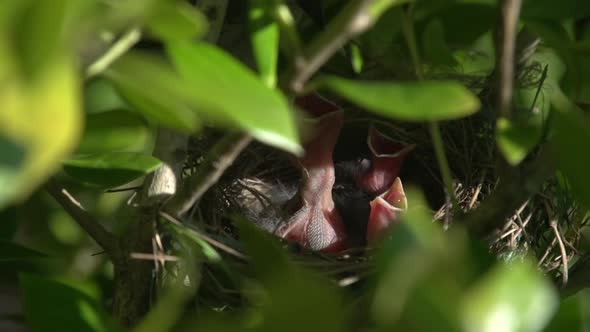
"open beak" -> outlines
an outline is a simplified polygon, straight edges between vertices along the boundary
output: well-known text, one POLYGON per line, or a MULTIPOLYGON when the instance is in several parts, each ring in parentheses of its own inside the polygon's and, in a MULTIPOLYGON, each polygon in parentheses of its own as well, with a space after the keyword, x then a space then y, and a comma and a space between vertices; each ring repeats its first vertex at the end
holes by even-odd
POLYGON ((372 154, 371 165, 369 169, 357 178, 357 185, 371 195, 377 195, 377 197, 370 202, 370 213, 367 226, 366 239, 369 245, 375 244, 399 218, 399 214, 407 209, 407 201, 401 180, 398 176, 402 165, 409 152, 414 149, 415 145, 408 145, 397 142, 386 136, 373 127, 370 127, 368 136, 367 143, 372 154))
POLYGON ((366 172, 357 177, 357 185, 371 195, 379 195, 388 190, 392 185, 394 181, 398 176, 403 162, 410 151, 414 149, 415 145, 408 145, 397 142, 386 136, 373 127, 370 127, 368 136, 367 143, 372 154, 371 165, 370 169, 366 172))
POLYGON ((401 180, 398 176, 387 191, 380 195, 370 202, 371 209, 369 219, 367 226, 367 243, 370 245, 374 244, 387 233, 391 226, 395 224, 398 220, 400 213, 407 210, 407 201, 401 180))
POLYGON ((317 101, 313 100, 307 100, 308 103, 316 103, 312 107, 308 104, 305 109, 316 110, 313 114, 320 117, 311 118, 312 132, 307 135, 305 145, 305 155, 297 160, 302 174, 302 179, 296 196, 297 202, 290 218, 285 225, 277 230, 276 234, 289 241, 296 242, 305 247, 315 251, 336 252, 344 248, 345 238, 344 227, 341 216, 337 212, 332 196, 332 190, 335 180, 335 172, 332 154, 343 124, 343 118, 342 111, 337 110, 334 105, 330 103, 331 109, 324 106, 325 101, 317 101), (317 106, 322 106, 321 112, 317 112, 317 106))

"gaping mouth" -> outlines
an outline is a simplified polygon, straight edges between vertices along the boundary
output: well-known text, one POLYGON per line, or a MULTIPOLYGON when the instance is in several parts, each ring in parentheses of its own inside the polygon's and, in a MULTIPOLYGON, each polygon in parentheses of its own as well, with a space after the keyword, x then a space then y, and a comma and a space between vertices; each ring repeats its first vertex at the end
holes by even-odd
MULTIPOLYGON (((297 104, 309 109, 314 120, 310 134, 304 142, 305 155, 298 159, 297 165, 300 169, 302 179, 295 197, 298 201, 296 207, 290 215, 286 223, 274 233, 280 237, 299 244, 314 251, 329 252, 338 252, 348 247, 348 239, 353 237, 353 233, 348 235, 341 215, 335 205, 332 195, 332 189, 336 180, 333 157, 333 152, 343 124, 343 113, 334 105, 316 96, 307 96, 297 104)), ((407 203, 402 183, 398 175, 405 157, 415 147, 394 141, 371 126, 368 135, 367 143, 372 155, 369 166, 355 176, 356 187, 376 198, 370 202, 370 213, 366 225, 366 242, 373 245, 399 218, 399 213, 405 211, 407 203)))

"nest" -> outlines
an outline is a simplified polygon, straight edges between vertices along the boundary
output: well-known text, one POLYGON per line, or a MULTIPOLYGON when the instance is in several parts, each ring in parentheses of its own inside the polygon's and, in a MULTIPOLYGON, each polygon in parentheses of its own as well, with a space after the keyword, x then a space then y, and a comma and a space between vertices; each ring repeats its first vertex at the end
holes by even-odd
MULTIPOLYGON (((262 216, 249 214, 243 207, 256 205, 258 210, 272 208, 278 197, 282 199, 293 194, 300 174, 292 165, 289 154, 258 143, 252 143, 190 212, 188 222, 204 233, 230 248, 239 248, 239 236, 230 216, 238 213, 251 220, 262 216)), ((580 257, 578 250, 582 236, 580 230, 587 222, 567 190, 555 177, 543 185, 542 191, 532 196, 508 218, 502 222, 501 231, 489 241, 490 251, 505 260, 520 259, 526 255, 537 258, 539 268, 557 281, 567 282, 567 272, 572 263, 580 257)), ((498 181, 495 170, 496 155, 494 117, 484 111, 475 116, 442 124, 441 128, 447 156, 454 178, 454 190, 462 211, 467 213, 477 208, 494 190, 498 181)), ((382 132, 399 141, 416 144, 416 148, 402 170, 401 179, 411 179, 414 171, 415 184, 425 193, 434 215, 433 220, 445 228, 452 227, 453 221, 449 199, 445 193, 427 127, 422 125, 407 123, 398 123, 357 111, 349 105, 339 103, 347 112, 346 126, 375 124, 382 132)), ((373 269, 373 249, 354 248, 335 256, 327 256, 285 243, 285 247, 297 264, 311 268, 333 280, 339 287, 353 287, 363 282, 373 269)), ((228 283, 224 271, 217 266, 204 264, 199 300, 211 307, 239 307, 243 301, 240 290, 228 283)), ((222 137, 222 132, 210 129, 193 139, 189 147, 189 156, 185 169, 187 175, 195 171, 210 147, 222 137)), ((480 94, 484 108, 491 103, 493 93, 486 84, 486 77, 457 77, 465 81, 480 94)), ((521 72, 519 82, 524 85, 539 86, 540 66, 534 63, 521 72)), ((245 262, 239 255, 221 250, 227 262, 246 275, 245 262)))

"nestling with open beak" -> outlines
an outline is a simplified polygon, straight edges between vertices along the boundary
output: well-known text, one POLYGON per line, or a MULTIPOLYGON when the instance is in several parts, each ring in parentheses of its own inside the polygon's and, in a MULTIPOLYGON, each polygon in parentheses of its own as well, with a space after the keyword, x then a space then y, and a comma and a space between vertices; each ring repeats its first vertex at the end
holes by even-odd
POLYGON ((314 94, 298 98, 294 103, 308 114, 308 129, 303 136, 304 155, 293 162, 300 174, 301 180, 287 195, 290 199, 270 199, 280 205, 280 210, 286 212, 278 224, 270 218, 271 224, 263 222, 261 226, 289 242, 296 243, 311 250, 326 253, 336 253, 349 248, 375 244, 398 220, 399 215, 408 207, 402 183, 398 176, 403 162, 414 146, 396 142, 372 127, 368 129, 366 144, 368 156, 334 162, 334 150, 340 138, 344 123, 344 113, 337 106, 314 94))

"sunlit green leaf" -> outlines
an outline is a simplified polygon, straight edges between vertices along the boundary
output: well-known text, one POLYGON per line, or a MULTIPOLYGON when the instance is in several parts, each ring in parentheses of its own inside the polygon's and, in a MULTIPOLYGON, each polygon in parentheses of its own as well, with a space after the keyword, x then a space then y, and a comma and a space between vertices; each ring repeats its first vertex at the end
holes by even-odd
POLYGON ((479 109, 480 103, 476 96, 459 83, 450 81, 396 82, 357 81, 334 77, 330 77, 320 81, 320 85, 350 100, 368 111, 391 118, 410 121, 422 121, 445 120, 460 118, 473 114, 479 109))
POLYGON ((83 154, 116 151, 133 151, 143 148, 147 141, 149 136, 149 131, 145 123, 138 114, 120 110, 121 111, 112 111, 93 114, 88 115, 86 121, 86 129, 77 152, 83 154))
POLYGON ((495 331, 533 332, 542 330, 548 322, 558 306, 558 296, 551 283, 530 262, 518 262, 507 265, 499 265, 488 274, 466 293, 463 304, 463 321, 464 331, 482 332, 495 331))
POLYGON ((364 61, 363 56, 361 49, 358 45, 354 44, 350 44, 350 52, 351 64, 353 69, 356 74, 360 74, 362 71, 364 65, 364 61))
POLYGON ((0 87, 0 167, 0 207, 14 201, 23 199, 57 169, 61 159, 67 156, 77 144, 81 130, 81 114, 79 104, 78 78, 73 66, 66 58, 62 58, 48 66, 33 82, 27 84, 15 76, 4 77, 9 83, 0 87))
POLYGON ((187 131, 194 131, 200 124, 197 113, 189 107, 187 100, 192 88, 186 85, 161 58, 138 52, 132 52, 120 59, 107 71, 106 76, 113 81, 124 98, 138 111, 142 113, 149 119, 160 125, 187 131))
POLYGON ((204 117, 228 123, 243 129, 262 142, 295 153, 301 152, 293 113, 284 97, 278 92, 267 87, 249 70, 221 50, 212 45, 204 43, 175 43, 168 45, 167 49, 177 69, 190 85, 195 102, 200 104, 199 113, 204 117))
POLYGON ((266 0, 250 0, 251 7, 249 13, 250 27, 251 31, 252 47, 260 76, 263 82, 269 87, 274 87, 276 84, 277 67, 279 44, 279 29, 278 25, 267 12, 266 0))
POLYGON ((157 159, 151 156, 137 153, 118 152, 82 156, 64 161, 64 171, 77 180, 83 183, 105 187, 112 187, 124 184, 149 173, 153 171, 159 167, 161 162, 157 159))
POLYGON ((39 0, 37 1, 32 1, 19 19, 17 32, 18 38, 16 38, 19 55, 19 60, 22 61, 22 69, 28 74, 35 74, 51 61, 58 53, 62 51, 62 47, 66 45, 64 38, 64 26, 72 1, 70 0, 39 0))
POLYGON ((63 283, 47 278, 25 274, 21 274, 19 280, 24 312, 27 323, 31 330, 36 332, 63 331, 76 331, 103 332, 119 331, 118 327, 111 321, 98 302, 88 295, 63 283))
POLYGON ((0 262, 15 261, 20 261, 37 258, 41 258, 46 257, 46 255, 37 251, 28 248, 16 243, 3 240, 0 240, 0 262))
POLYGON ((525 158, 532 148, 538 144, 541 138, 543 121, 540 112, 528 113, 516 116, 511 120, 503 118, 499 118, 497 122, 496 129, 497 144, 504 157, 510 165, 515 165, 519 163, 525 158))
POLYGON ((147 19, 146 25, 149 31, 163 40, 186 40, 201 37, 206 29, 207 22, 204 16, 192 6, 185 2, 171 1, 167 0, 157 2, 155 6, 151 10, 151 14, 147 19))

